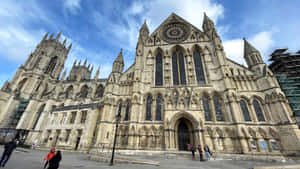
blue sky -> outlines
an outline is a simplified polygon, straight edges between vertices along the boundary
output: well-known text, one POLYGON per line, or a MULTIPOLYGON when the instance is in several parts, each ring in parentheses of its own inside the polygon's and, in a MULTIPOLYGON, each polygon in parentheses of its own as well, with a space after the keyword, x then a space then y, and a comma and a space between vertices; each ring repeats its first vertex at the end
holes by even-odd
POLYGON ((292 51, 300 50, 300 30, 299 11, 300 1, 296 0, 283 1, 277 0, 245 0, 241 1, 233 0, 135 0, 128 1, 122 0, 54 0, 48 1, 28 0, 24 1, 18 0, 1 0, 0 5, 0 86, 7 80, 11 79, 17 69, 26 59, 40 41, 46 32, 57 34, 60 30, 62 33, 61 42, 64 38, 68 39, 67 44, 72 42, 73 46, 65 65, 67 70, 69 71, 75 59, 86 59, 96 67, 100 66, 100 77, 107 77, 110 73, 113 61, 122 47, 125 60, 125 69, 133 63, 138 32, 139 29, 146 18, 151 32, 173 12, 181 16, 185 19, 202 30, 203 11, 214 21, 223 43, 227 57, 228 57, 244 65, 243 54, 243 47, 242 38, 245 37, 260 51, 266 61, 269 55, 275 48, 288 48, 292 51))

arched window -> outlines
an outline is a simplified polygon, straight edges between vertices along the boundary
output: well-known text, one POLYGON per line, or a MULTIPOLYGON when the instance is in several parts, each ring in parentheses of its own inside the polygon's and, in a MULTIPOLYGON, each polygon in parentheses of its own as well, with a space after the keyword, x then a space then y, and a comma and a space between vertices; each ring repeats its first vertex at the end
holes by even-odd
POLYGON ((52 73, 52 72, 54 69, 57 63, 58 57, 56 56, 52 58, 51 59, 46 69, 45 73, 52 73))
POLYGON ((186 83, 185 67, 184 58, 183 54, 181 50, 175 49, 177 50, 173 53, 172 58, 173 77, 173 84, 176 85, 185 85, 186 83))
MULTIPOLYGON (((120 114, 121 116, 122 108, 122 103, 119 103, 118 108, 118 113, 117 111, 118 115, 120 114)), ((119 120, 120 120, 120 119, 119 118, 119 120)))
POLYGON ((27 80, 27 78, 24 78, 23 80, 19 82, 17 90, 18 89, 20 91, 21 91, 25 84, 27 80))
POLYGON ((152 100, 151 96, 148 96, 146 102, 146 120, 151 120, 151 112, 152 100))
POLYGON ((256 114, 258 121, 265 121, 265 119, 262 111, 259 103, 257 100, 253 100, 253 104, 256 114))
POLYGON ((69 86, 66 91, 66 98, 71 98, 73 94, 73 86, 69 86))
POLYGON ((251 121, 251 120, 248 108, 246 102, 243 100, 240 101, 240 106, 243 113, 244 119, 246 121, 251 121))
POLYGON ((157 52, 159 53, 156 56, 156 65, 155 80, 155 85, 158 86, 162 86, 163 84, 163 66, 162 61, 163 63, 162 56, 161 52, 157 52))
POLYGON ((160 95, 158 97, 157 95, 156 104, 156 118, 154 119, 158 120, 161 120, 162 108, 162 99, 160 95))
POLYGON ((195 50, 193 54, 194 56, 194 60, 195 68, 196 76, 198 84, 205 84, 205 77, 203 69, 202 58, 200 55, 201 54, 197 51, 199 50, 195 50))
POLYGON ((209 105, 209 101, 207 97, 205 96, 202 97, 202 98, 204 113, 205 117, 205 121, 211 121, 211 111, 209 105))
POLYGON ((104 91, 104 87, 101 85, 100 84, 97 88, 95 96, 97 98, 101 98, 103 95, 104 91))
POLYGON ((88 95, 88 87, 85 85, 81 88, 79 97, 82 98, 86 98, 88 95))
POLYGON ((130 112, 130 103, 127 103, 126 107, 125 116, 124 120, 127 121, 129 120, 130 112))
POLYGON ((38 122, 42 112, 44 111, 45 105, 44 103, 42 106, 40 106, 39 110, 38 110, 36 119, 32 128, 33 130, 35 128, 38 122))
POLYGON ((213 96, 214 108, 215 106, 216 120, 219 121, 224 121, 223 113, 222 112, 222 108, 220 103, 220 99, 219 96, 213 96))

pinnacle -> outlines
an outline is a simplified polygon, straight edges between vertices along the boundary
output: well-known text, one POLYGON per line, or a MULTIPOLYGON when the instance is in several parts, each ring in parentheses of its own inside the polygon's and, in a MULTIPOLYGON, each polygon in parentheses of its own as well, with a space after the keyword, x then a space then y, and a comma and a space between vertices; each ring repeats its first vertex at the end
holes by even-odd
POLYGON ((254 52, 260 53, 259 52, 256 48, 255 48, 244 38, 243 37, 244 43, 244 56, 246 56, 254 52))
POLYGON ((115 61, 115 62, 119 62, 123 63, 124 61, 123 62, 123 58, 122 47, 118 56, 115 61))

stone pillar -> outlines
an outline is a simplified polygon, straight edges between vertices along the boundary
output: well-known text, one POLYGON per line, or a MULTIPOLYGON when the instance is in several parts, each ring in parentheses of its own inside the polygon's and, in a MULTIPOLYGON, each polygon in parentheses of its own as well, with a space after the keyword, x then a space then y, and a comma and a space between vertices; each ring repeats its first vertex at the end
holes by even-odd
POLYGON ((255 110, 254 109, 253 105, 250 101, 249 106, 249 110, 250 116, 251 116, 253 121, 255 122, 259 122, 258 121, 255 110))
POLYGON ((213 122, 216 122, 216 116, 215 109, 212 97, 209 97, 209 107, 211 111, 211 117, 213 122))
POLYGON ((77 111, 76 113, 75 124, 80 124, 81 122, 82 112, 81 111, 77 111))
POLYGON ((66 135, 66 131, 67 130, 63 129, 62 128, 60 136, 59 135, 59 139, 62 141, 59 143, 65 143, 66 135))
POLYGON ((243 137, 239 137, 238 139, 239 139, 241 147, 242 153, 246 153, 250 151, 249 150, 247 139, 243 137))
POLYGON ((85 128, 87 129, 86 132, 86 142, 84 146, 84 149, 88 150, 89 146, 92 142, 92 141, 96 127, 97 121, 98 112, 99 113, 97 109, 92 109, 94 110, 89 110, 87 113, 88 119, 87 117, 87 121, 90 122, 86 124, 89 125, 85 128))

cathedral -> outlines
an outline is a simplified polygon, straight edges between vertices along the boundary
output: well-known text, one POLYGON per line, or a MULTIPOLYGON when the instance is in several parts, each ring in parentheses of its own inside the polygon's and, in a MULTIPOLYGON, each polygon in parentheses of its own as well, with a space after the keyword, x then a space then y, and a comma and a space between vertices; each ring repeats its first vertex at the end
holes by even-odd
POLYGON ((5 82, 0 91, 0 138, 2 142, 14 137, 19 139, 26 145, 36 144, 40 149, 47 149, 53 146, 63 150, 76 151, 94 153, 105 151, 110 152, 112 148, 116 130, 117 114, 121 114, 119 125, 116 135, 116 149, 120 152, 127 152, 154 151, 159 152, 176 151, 186 151, 187 144, 196 145, 208 145, 212 151, 216 153, 278 155, 300 155, 300 132, 292 117, 293 113, 284 94, 272 72, 264 62, 259 51, 244 38, 244 57, 247 67, 227 58, 220 38, 211 19, 204 14, 202 30, 194 26, 173 12, 154 32, 150 33, 146 22, 140 27, 134 63, 125 71, 122 49, 112 64, 112 71, 107 79, 98 78, 101 70, 97 69, 94 77, 92 77, 93 67, 86 61, 75 61, 69 73, 63 72, 65 62, 72 45, 66 45, 66 40, 60 41, 60 32, 56 37, 46 34, 36 48, 28 57, 25 63, 19 67, 13 78, 9 81, 5 82))

